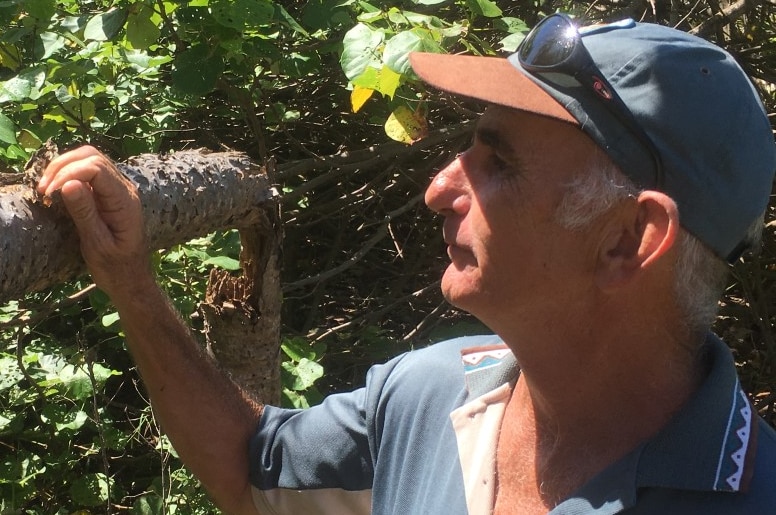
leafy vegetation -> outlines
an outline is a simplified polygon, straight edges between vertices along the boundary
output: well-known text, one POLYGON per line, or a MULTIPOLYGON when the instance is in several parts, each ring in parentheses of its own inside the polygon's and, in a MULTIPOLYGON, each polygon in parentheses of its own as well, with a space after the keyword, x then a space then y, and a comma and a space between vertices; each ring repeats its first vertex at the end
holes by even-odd
MULTIPOLYGON (((483 0, 431 0, 399 1, 315 0, 308 2, 256 0, 1 0, 0 9, 0 171, 16 173, 34 150, 50 137, 62 147, 88 141, 120 160, 139 153, 199 148, 240 150, 261 161, 275 159, 284 212, 284 403, 301 407, 318 401, 323 394, 360 384, 368 364, 444 336, 484 330, 477 323, 443 303, 436 284, 444 260, 437 227, 420 200, 431 172, 465 146, 469 135, 463 121, 474 118, 482 107, 423 88, 407 66, 406 55, 412 50, 491 54, 514 49, 529 25, 557 7, 596 21, 628 15, 695 30, 732 50, 763 92, 769 112, 774 112, 774 7, 768 2, 748 2, 743 11, 698 10, 693 2, 565 2, 515 2, 483 0), (443 126, 451 131, 438 147, 399 144, 436 135, 443 126)), ((157 513, 202 514, 214 511, 195 479, 185 471, 157 426, 123 342, 117 316, 106 297, 84 278, 50 291, 29 295, 0 308, 0 513, 157 513)), ((744 380, 761 414, 775 420, 776 346, 772 332, 776 242, 770 225, 760 254, 736 267, 717 328, 735 348, 744 380)), ((210 235, 155 255, 160 280, 183 315, 193 314, 203 295, 209 267, 235 269, 239 252, 236 233, 210 235)))

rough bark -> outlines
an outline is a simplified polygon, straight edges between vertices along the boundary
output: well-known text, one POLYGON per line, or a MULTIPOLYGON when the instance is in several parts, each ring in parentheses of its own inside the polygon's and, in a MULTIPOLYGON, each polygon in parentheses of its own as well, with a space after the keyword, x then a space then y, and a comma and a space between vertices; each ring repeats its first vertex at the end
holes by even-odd
MULTIPOLYGON (((267 209, 273 211, 275 194, 262 168, 241 153, 209 153, 198 151, 189 151, 165 155, 140 155, 118 166, 138 187, 143 205, 149 244, 152 249, 165 248, 217 230, 232 228, 243 229, 264 223, 267 209)), ((72 278, 84 271, 75 228, 57 201, 49 208, 35 201, 28 184, 0 186, 0 303, 30 292, 39 291, 72 278)))
POLYGON ((281 311, 280 254, 282 231, 279 215, 267 211, 265 219, 260 228, 240 231, 242 248, 241 259, 244 275, 236 277, 223 270, 211 270, 205 301, 199 305, 204 321, 207 349, 238 384, 255 395, 257 399, 266 404, 280 405, 280 329, 281 311))
MULTIPOLYGON (((205 301, 201 304, 207 347, 222 367, 239 384, 264 402, 277 404, 280 399, 280 365, 279 352, 281 295, 279 258, 282 234, 277 202, 265 170, 238 153, 210 153, 191 151, 164 156, 142 155, 117 166, 139 187, 149 244, 152 249, 164 248, 216 230, 235 228, 240 230, 242 247, 241 260, 244 275, 234 276, 225 271, 214 270, 211 274, 205 301)), ((1 297, 3 301, 28 292, 40 290, 71 278, 84 270, 75 229, 59 202, 39 198, 33 188, 36 178, 56 151, 55 147, 42 161, 30 160, 22 184, 0 187, 0 250, 1 297)))

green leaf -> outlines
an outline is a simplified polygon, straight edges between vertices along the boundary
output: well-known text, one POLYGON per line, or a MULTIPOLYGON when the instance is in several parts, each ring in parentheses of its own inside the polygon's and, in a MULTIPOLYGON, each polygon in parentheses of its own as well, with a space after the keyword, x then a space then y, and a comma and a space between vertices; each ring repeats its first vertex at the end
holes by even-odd
POLYGON ((53 402, 49 402, 43 406, 40 416, 42 421, 48 424, 53 425, 57 432, 62 431, 66 431, 71 432, 80 430, 88 419, 88 415, 82 410, 69 407, 65 407, 59 404, 53 402))
POLYGON ((64 37, 52 32, 42 32, 36 39, 34 45, 34 52, 36 59, 41 60, 49 58, 65 47, 66 41, 64 37))
POLYGON ((286 10, 282 5, 278 4, 274 4, 275 10, 274 17, 279 20, 290 28, 296 32, 305 36, 309 36, 309 34, 286 10))
POLYGON ((343 40, 344 48, 340 59, 340 63, 345 74, 348 80, 352 80, 361 75, 370 66, 377 69, 382 68, 382 60, 380 56, 379 48, 383 43, 385 36, 384 32, 380 30, 375 30, 364 24, 360 23, 347 32, 343 40))
POLYGON ((0 103, 7 102, 21 102, 28 99, 36 99, 45 80, 45 70, 41 67, 37 67, 24 70, 16 76, 6 81, 0 83, 0 103))
POLYGON ((71 485, 69 489, 70 494, 74 503, 81 506, 94 507, 103 505, 108 501, 109 485, 110 478, 101 473, 87 474, 76 479, 71 485))
POLYGON ((397 73, 387 66, 383 66, 381 70, 370 67, 360 76, 353 80, 353 85, 377 91, 386 96, 392 99, 396 90, 400 84, 401 75, 397 73))
POLYGON ((103 316, 101 319, 102 326, 108 328, 115 324, 120 320, 120 316, 118 312, 114 312, 103 316))
POLYGON ((310 403, 309 403, 304 395, 294 391, 288 388, 283 388, 282 391, 283 402, 283 406, 288 407, 299 409, 306 409, 310 407, 310 403))
POLYGON ((513 53, 516 51, 520 44, 525 38, 525 34, 519 33, 515 33, 508 36, 504 38, 499 41, 500 49, 503 51, 513 53))
POLYGON ((0 142, 7 144, 16 144, 17 142, 15 125, 13 121, 2 113, 0 113, 0 142))
POLYGON ((26 12, 32 16, 42 21, 49 21, 54 15, 56 11, 56 4, 55 0, 25 0, 23 4, 26 12))
POLYGON ((284 353, 295 362, 298 362, 303 359, 308 359, 313 360, 317 358, 316 348, 311 346, 306 339, 299 337, 294 337, 290 338, 284 338, 281 347, 284 353))
POLYGON ((224 69, 224 61, 218 53, 205 44, 197 44, 175 56, 172 78, 174 86, 179 90, 185 93, 202 96, 213 90, 224 69))
POLYGON ((124 9, 112 9, 104 13, 99 14, 90 19, 84 30, 84 38, 88 40, 101 41, 109 41, 114 39, 122 29, 127 19, 127 11, 124 9))
POLYGON ((284 368, 294 376, 294 381, 290 389, 297 391, 301 391, 312 387, 316 380, 323 376, 323 367, 318 363, 303 357, 296 365, 287 362, 283 363, 284 368))
POLYGON ((161 35, 161 31, 157 25, 151 20, 155 13, 153 9, 143 4, 138 10, 130 13, 127 20, 127 27, 126 40, 136 49, 146 49, 157 42, 161 35))
POLYGON ((500 8, 491 0, 466 0, 466 5, 474 14, 492 18, 499 17, 503 14, 500 8))
POLYGON ((203 265, 210 265, 227 270, 233 271, 240 270, 241 268, 240 262, 237 260, 227 256, 213 256, 203 261, 203 265))
POLYGON ((257 27, 269 24, 272 20, 275 13, 275 7, 272 2, 265 0, 211 0, 210 7, 212 13, 215 20, 221 25, 239 30, 243 30, 247 27, 257 27))
POLYGON ((530 31, 530 27, 521 19, 513 17, 504 17, 493 21, 493 25, 498 30, 505 31, 511 34, 519 33, 526 34, 530 31))
POLYGON ((136 500, 133 504, 132 514, 140 515, 157 515, 165 512, 165 504, 164 499, 154 493, 146 494, 136 500))
POLYGON ((383 62, 395 72, 404 75, 411 73, 411 67, 409 61, 409 53, 416 51, 440 53, 444 51, 440 45, 430 36, 430 32, 426 30, 417 28, 408 31, 404 31, 399 33, 394 36, 386 43, 383 55, 383 62))

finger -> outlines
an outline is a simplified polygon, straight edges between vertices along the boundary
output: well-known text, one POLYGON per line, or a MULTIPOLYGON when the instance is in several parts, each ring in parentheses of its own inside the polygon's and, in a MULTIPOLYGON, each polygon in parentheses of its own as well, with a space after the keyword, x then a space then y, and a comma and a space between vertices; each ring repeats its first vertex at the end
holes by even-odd
POLYGON ((83 146, 58 156, 52 160, 44 171, 38 182, 37 189, 39 193, 44 194, 48 191, 53 191, 58 188, 49 189, 52 180, 62 169, 69 164, 94 156, 102 155, 94 147, 88 146, 83 146))
POLYGON ((90 187, 82 181, 73 180, 65 183, 61 189, 62 200, 71 216, 82 240, 88 239, 106 242, 112 240, 112 236, 108 227, 100 216, 90 187))
POLYGON ((67 181, 76 180, 89 183, 98 197, 107 198, 120 194, 128 188, 128 180, 120 173, 109 159, 100 153, 88 154, 85 157, 71 156, 67 159, 54 164, 54 168, 49 180, 44 185, 44 194, 49 196, 63 186, 67 181))

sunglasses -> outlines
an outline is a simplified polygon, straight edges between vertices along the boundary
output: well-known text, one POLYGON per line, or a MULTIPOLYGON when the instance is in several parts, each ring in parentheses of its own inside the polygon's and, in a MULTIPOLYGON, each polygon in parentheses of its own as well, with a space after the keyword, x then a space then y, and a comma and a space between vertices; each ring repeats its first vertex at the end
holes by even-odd
POLYGON ((518 61, 524 70, 545 80, 552 82, 552 74, 561 74, 572 77, 582 86, 592 91, 595 95, 614 117, 635 136, 652 157, 655 171, 655 188, 660 189, 663 184, 663 175, 662 162, 658 151, 654 143, 638 123, 632 113, 603 75, 584 46, 579 31, 570 18, 564 14, 559 13, 548 16, 539 22, 523 41, 517 51, 518 61))

